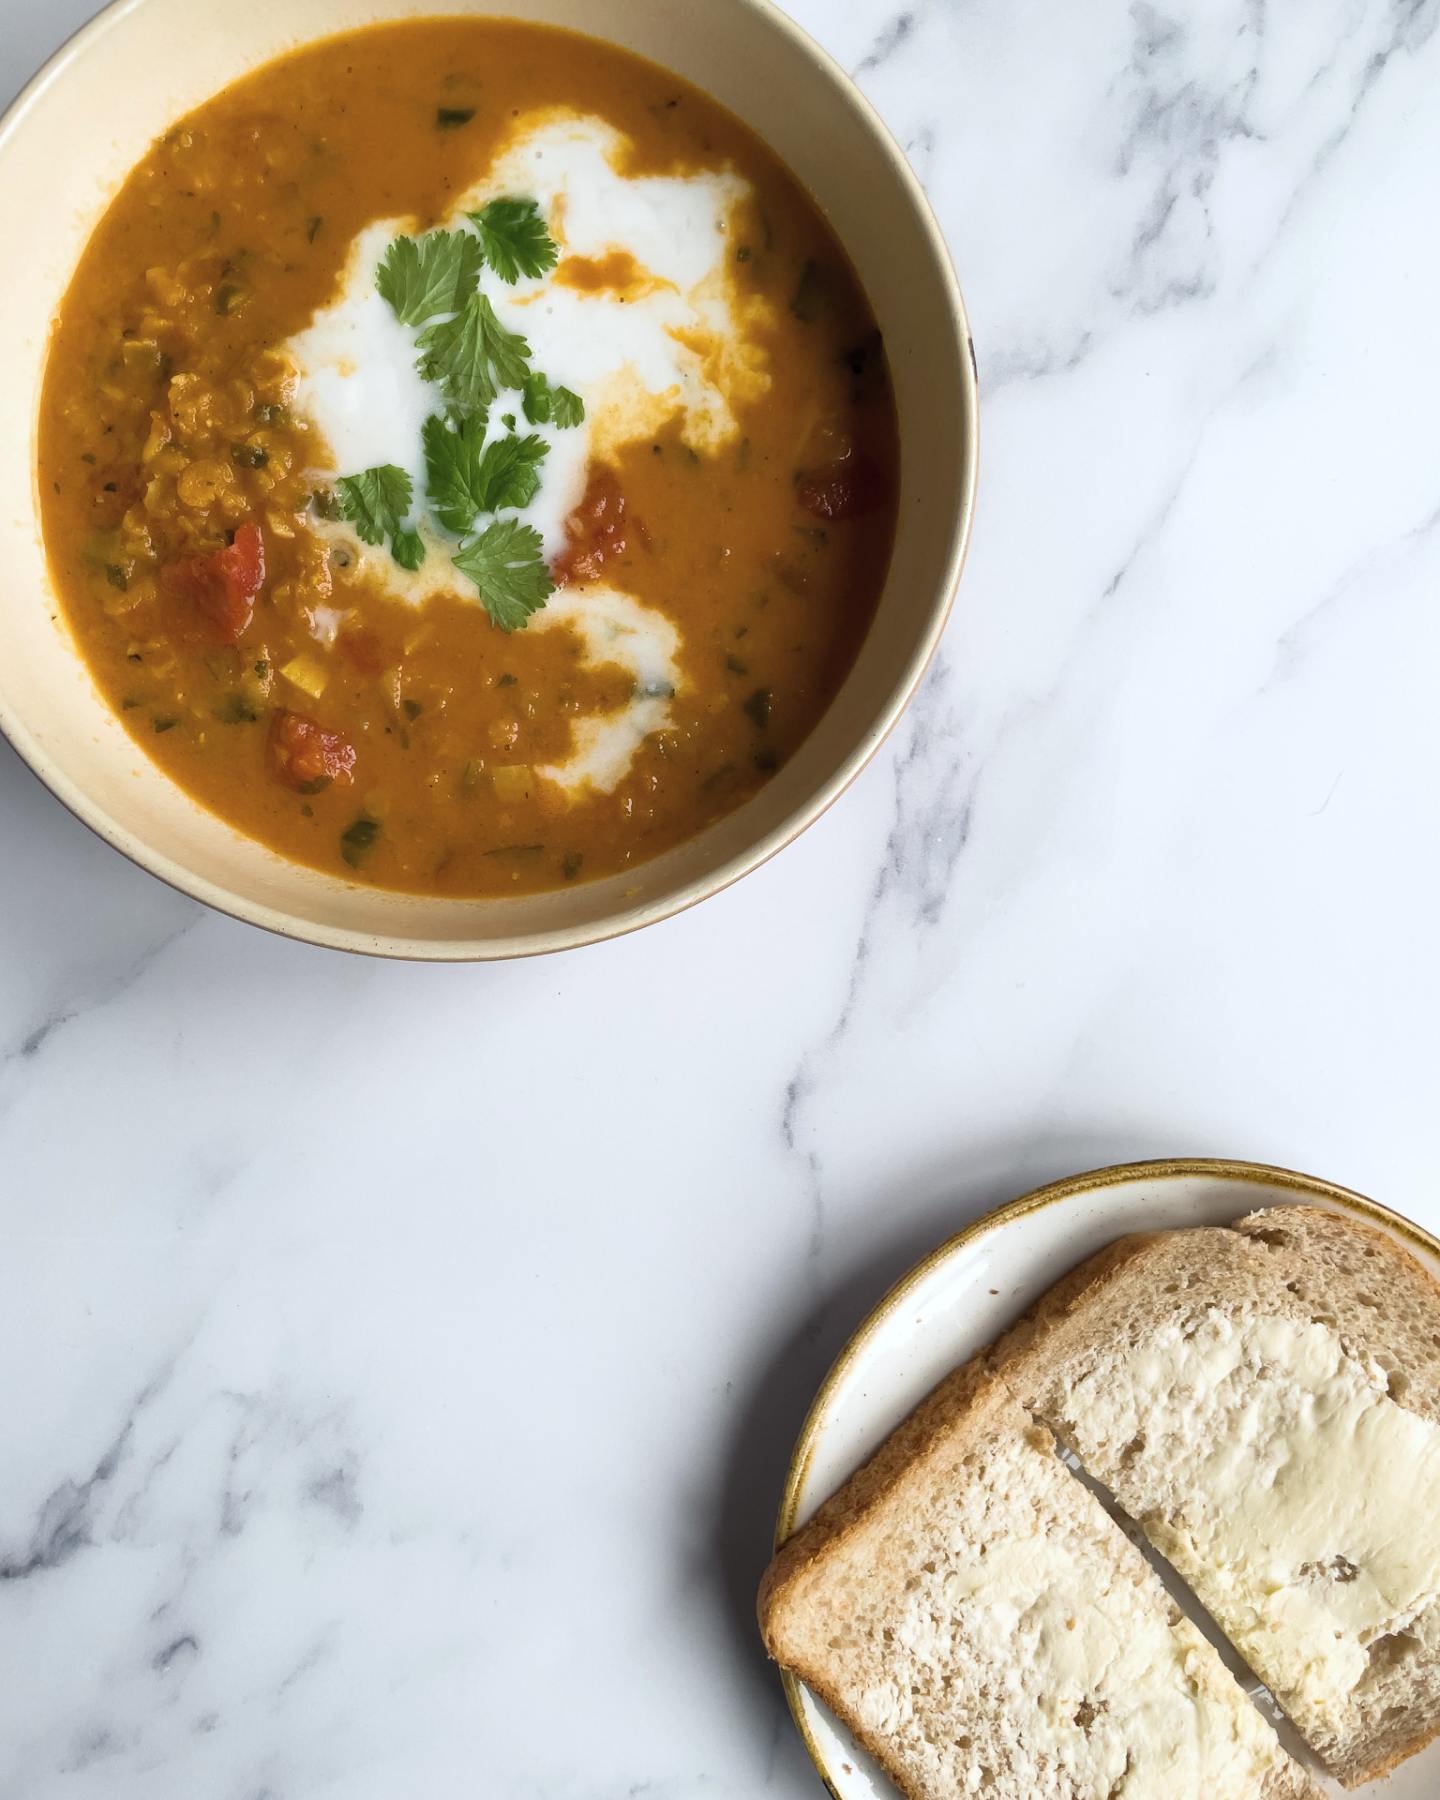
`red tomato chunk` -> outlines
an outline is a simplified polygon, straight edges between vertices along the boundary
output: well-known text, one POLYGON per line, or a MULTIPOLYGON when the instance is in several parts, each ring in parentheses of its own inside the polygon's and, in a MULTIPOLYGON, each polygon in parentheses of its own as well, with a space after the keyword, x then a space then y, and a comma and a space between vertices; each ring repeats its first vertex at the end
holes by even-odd
POLYGON ((556 559, 552 571, 558 585, 563 586, 572 581, 590 581, 598 578, 607 560, 624 554, 626 547, 626 501, 614 471, 603 465, 592 465, 592 471, 583 500, 566 520, 565 528, 569 542, 556 559))
POLYGON ((240 525, 231 544, 211 554, 187 558, 161 570, 161 583, 166 592, 191 608, 200 633, 218 643, 233 645, 241 638, 253 618, 255 601, 265 580, 265 559, 262 535, 253 523, 240 525))
POLYGON ((300 792, 313 792, 335 780, 350 782, 356 759, 355 749, 342 734, 325 728, 309 715, 282 709, 274 715, 269 738, 269 748, 272 770, 280 781, 300 792))
POLYGON ((828 521, 849 519, 874 509, 884 497, 883 480, 877 468, 864 457, 849 457, 821 467, 804 471, 797 477, 796 493, 800 506, 814 517, 828 521))

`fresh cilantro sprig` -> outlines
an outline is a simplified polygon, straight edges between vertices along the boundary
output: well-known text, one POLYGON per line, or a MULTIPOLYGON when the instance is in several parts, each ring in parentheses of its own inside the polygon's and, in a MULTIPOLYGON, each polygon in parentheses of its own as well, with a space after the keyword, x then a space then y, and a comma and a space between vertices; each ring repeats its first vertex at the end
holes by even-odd
POLYGON ((485 424, 472 419, 451 426, 440 416, 430 416, 423 428, 429 504, 440 524, 462 536, 471 529, 478 514, 525 506, 534 499, 540 484, 539 468, 550 448, 539 436, 510 434, 485 445, 485 424))
POLYGON ((401 236, 391 244, 377 271, 376 286, 401 323, 413 327, 425 325, 438 316, 458 311, 475 291, 485 254, 477 238, 463 231, 435 231, 418 238, 401 236))
POLYGON ((542 542, 539 532, 514 518, 497 519, 462 546, 453 559, 456 567, 474 582, 491 621, 507 633, 524 627, 532 614, 542 608, 555 587, 542 553, 542 542))
POLYGON ((501 389, 522 389, 529 372, 529 345, 524 338, 507 330, 499 321, 487 296, 473 292, 455 317, 429 326, 417 341, 421 353, 418 368, 425 379, 441 386, 452 414, 459 419, 485 414, 501 389))
POLYGON ((577 427, 585 417, 584 402, 578 394, 566 387, 552 385, 546 376, 534 371, 523 386, 523 409, 527 420, 533 424, 552 423, 561 428, 577 427))
MULTIPOLYGON (((523 627, 554 590, 538 532, 511 516, 478 527, 481 516, 526 507, 535 498, 549 445, 538 434, 516 434, 513 413, 506 414, 507 436, 485 443, 490 410, 502 392, 520 392, 527 422, 573 428, 585 419, 581 396, 531 369, 529 343, 502 323, 478 283, 487 264, 506 285, 541 276, 556 265, 558 253, 536 200, 507 196, 468 215, 474 232, 439 230, 392 242, 376 273, 377 289, 400 323, 416 331, 419 373, 443 395, 446 413, 430 415, 423 428, 428 506, 437 522, 462 539, 454 565, 474 582, 492 622, 507 632, 523 627)), ((412 483, 404 470, 389 464, 337 482, 340 509, 366 543, 389 542, 396 561, 410 571, 421 566, 426 549, 417 532, 404 526, 413 501, 412 483)))
POLYGON ((363 541, 376 547, 389 539, 392 557, 403 567, 413 571, 424 561, 425 547, 417 532, 403 524, 413 504, 413 485, 408 472, 394 465, 382 465, 337 480, 335 487, 342 516, 351 523, 363 541))
POLYGON ((533 198, 500 198, 487 203, 480 211, 467 214, 474 227, 487 262, 506 285, 513 285, 523 276, 538 277, 556 265, 558 248, 550 237, 538 204, 533 198))

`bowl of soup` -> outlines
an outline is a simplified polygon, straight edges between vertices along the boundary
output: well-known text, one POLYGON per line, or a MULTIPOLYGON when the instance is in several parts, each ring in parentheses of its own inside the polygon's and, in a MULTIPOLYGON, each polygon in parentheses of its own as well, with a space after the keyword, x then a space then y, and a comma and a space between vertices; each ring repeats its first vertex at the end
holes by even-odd
POLYGON ((0 728, 54 794, 110 843, 168 882, 234 916, 327 946, 427 959, 500 957, 577 945, 653 922, 717 891, 788 843, 854 779, 915 689, 945 620, 969 533, 976 462, 975 363, 944 242, 905 160, 854 88, 797 28, 761 0, 535 0, 490 8, 432 0, 254 0, 215 29, 197 27, 190 0, 128 0, 102 14, 37 77, 0 126, 0 229, 24 250, 0 292, 0 372, 14 427, 1 444, 0 728))

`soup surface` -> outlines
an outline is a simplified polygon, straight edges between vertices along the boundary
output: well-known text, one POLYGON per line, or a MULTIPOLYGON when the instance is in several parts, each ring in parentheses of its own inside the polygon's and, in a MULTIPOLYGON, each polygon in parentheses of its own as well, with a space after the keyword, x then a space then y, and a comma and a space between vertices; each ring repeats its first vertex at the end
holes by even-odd
POLYGON ((853 271, 810 199, 756 136, 692 87, 626 53, 563 32, 502 21, 444 20, 373 28, 296 52, 238 83, 171 129, 130 176, 94 233, 56 323, 42 400, 40 466, 48 555, 69 623, 101 688, 141 747, 202 803, 280 853, 345 877, 418 892, 472 897, 533 890, 617 872, 681 841, 755 792, 806 737, 842 682, 871 619, 890 553, 897 481, 894 418, 883 347, 853 271))

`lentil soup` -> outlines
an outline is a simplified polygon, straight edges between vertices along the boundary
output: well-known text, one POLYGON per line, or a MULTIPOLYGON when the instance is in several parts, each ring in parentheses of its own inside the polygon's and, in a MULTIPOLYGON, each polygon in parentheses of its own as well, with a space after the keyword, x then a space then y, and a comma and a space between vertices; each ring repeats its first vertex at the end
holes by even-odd
POLYGON ((848 672, 873 615, 891 550, 897 480, 895 422, 883 346, 850 264, 811 201, 755 134, 695 89, 628 53, 550 28, 478 19, 383 25, 296 51, 239 82, 171 129, 131 174, 91 238, 55 325, 42 398, 40 468, 47 553, 70 628, 103 692, 138 744, 198 801, 280 854, 345 877, 406 891, 464 897, 534 891, 620 871, 684 840, 755 793, 810 732, 848 672))

